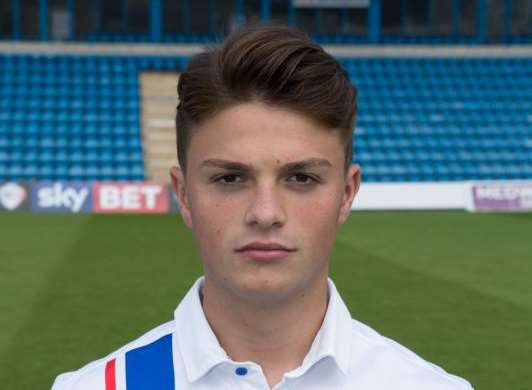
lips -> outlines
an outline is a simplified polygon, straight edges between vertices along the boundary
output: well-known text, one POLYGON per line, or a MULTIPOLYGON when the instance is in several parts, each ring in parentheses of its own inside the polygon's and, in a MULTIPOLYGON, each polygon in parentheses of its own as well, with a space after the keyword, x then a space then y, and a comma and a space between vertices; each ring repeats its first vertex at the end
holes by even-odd
POLYGON ((246 257, 254 260, 267 261, 280 260, 288 256, 290 253, 295 252, 296 249, 276 242, 252 242, 245 245, 236 250, 235 252, 239 253, 246 257))

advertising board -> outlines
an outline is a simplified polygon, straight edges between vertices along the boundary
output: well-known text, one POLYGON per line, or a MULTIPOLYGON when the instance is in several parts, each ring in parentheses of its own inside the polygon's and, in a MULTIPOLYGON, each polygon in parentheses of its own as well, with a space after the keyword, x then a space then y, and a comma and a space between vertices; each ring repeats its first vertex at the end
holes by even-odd
POLYGON ((93 211, 96 213, 164 213, 169 212, 168 185, 165 183, 137 182, 95 182, 93 188, 93 211))
POLYGON ((31 188, 31 208, 33 212, 66 213, 86 213, 91 211, 92 202, 91 201, 91 187, 90 183, 74 182, 41 182, 39 183, 32 183, 31 188))
POLYGON ((510 211, 521 211, 532 210, 532 181, 503 181, 497 182, 472 183, 470 188, 471 202, 468 209, 476 211, 487 211, 491 210, 510 211))

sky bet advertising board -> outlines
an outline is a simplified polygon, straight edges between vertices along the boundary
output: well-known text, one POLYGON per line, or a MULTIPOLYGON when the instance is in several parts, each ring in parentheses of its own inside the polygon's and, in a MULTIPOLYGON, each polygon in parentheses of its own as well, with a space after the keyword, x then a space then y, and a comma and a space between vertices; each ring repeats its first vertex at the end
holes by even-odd
POLYGON ((0 182, 0 212, 12 212, 29 211, 39 213, 140 213, 144 214, 178 212, 178 205, 171 186, 166 183, 145 182, 11 182, 0 182))
POLYGON ((31 209, 36 212, 55 213, 86 213, 91 211, 92 207, 92 201, 91 186, 89 183, 63 182, 42 182, 40 183, 33 183, 31 187, 31 209))
POLYGON ((98 213, 167 213, 169 209, 168 187, 167 184, 146 182, 142 183, 136 182, 95 182, 93 188, 93 195, 94 199, 93 206, 93 212, 98 213))

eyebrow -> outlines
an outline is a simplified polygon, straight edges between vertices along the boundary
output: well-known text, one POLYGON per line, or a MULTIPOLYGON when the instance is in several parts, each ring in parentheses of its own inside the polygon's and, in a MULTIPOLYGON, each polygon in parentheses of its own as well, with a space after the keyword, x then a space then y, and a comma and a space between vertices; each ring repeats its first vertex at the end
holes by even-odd
MULTIPOLYGON (((254 169, 252 165, 223 159, 214 158, 205 160, 199 165, 202 167, 211 167, 222 168, 228 170, 235 171, 252 172, 254 169)), ((280 168, 281 171, 291 171, 302 170, 319 167, 324 167, 329 168, 333 166, 330 161, 326 159, 316 158, 310 158, 304 160, 287 163, 280 168)))

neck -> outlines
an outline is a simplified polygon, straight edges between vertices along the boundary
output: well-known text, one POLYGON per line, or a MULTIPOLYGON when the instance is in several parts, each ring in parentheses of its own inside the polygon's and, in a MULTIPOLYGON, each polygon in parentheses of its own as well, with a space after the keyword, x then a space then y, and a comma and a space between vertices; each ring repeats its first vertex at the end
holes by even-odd
POLYGON ((221 345, 233 361, 252 361, 260 365, 271 388, 280 381, 285 373, 299 367, 302 363, 323 321, 327 306, 327 275, 306 289, 275 303, 260 303, 245 301, 211 284, 206 276, 203 291, 203 308, 207 319, 221 345))

